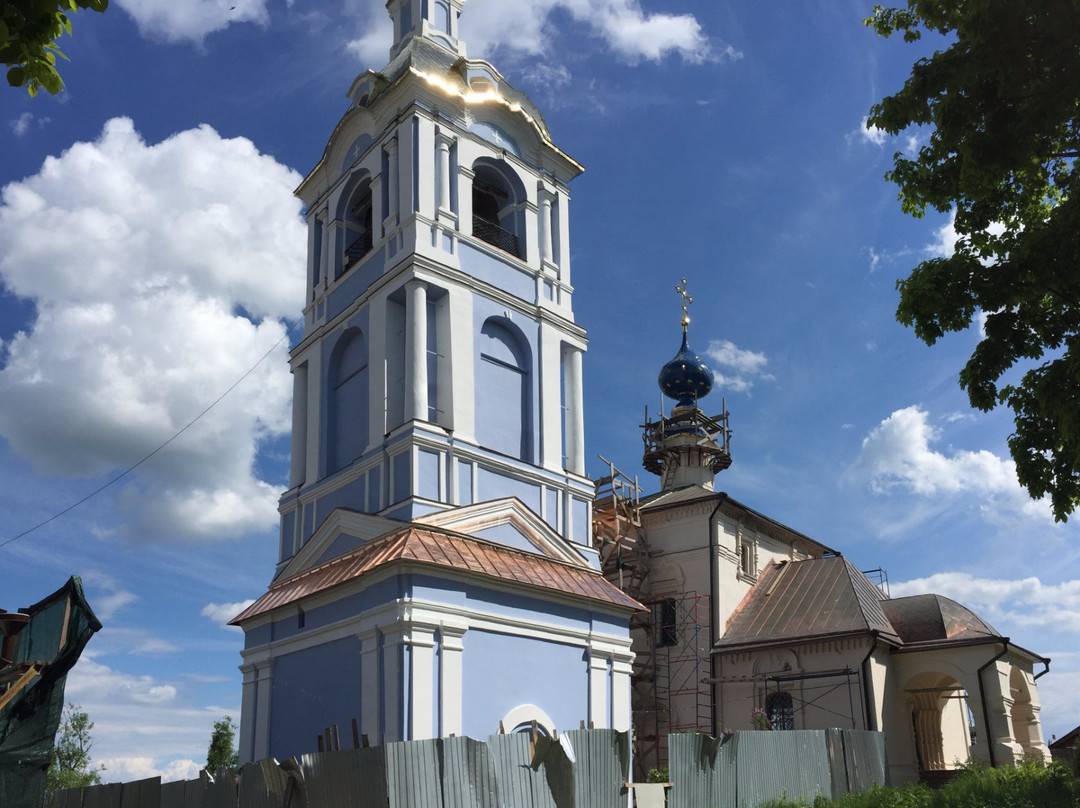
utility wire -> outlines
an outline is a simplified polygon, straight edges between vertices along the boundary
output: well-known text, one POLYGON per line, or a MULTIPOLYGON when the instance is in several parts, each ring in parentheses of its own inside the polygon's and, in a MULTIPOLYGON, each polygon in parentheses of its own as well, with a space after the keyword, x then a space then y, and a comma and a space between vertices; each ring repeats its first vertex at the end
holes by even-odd
POLYGON ((0 543, 0 549, 41 528, 73 510, 112 486, 156 455, 179 437, 209 412, 250 375, 267 359, 288 336, 288 323, 284 335, 250 368, 217 398, 189 422, 168 439, 131 466, 79 500, 32 527, 0 543))

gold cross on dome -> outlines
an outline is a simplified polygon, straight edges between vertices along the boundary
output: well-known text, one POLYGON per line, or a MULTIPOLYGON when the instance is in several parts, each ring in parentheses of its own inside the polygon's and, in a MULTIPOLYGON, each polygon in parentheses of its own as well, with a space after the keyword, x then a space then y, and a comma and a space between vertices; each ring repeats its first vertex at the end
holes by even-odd
POLYGON ((693 304, 693 297, 688 294, 687 289, 687 281, 684 276, 681 280, 681 285, 676 285, 675 290, 682 298, 682 319, 681 321, 684 334, 686 332, 690 319, 688 315, 688 304, 693 304))

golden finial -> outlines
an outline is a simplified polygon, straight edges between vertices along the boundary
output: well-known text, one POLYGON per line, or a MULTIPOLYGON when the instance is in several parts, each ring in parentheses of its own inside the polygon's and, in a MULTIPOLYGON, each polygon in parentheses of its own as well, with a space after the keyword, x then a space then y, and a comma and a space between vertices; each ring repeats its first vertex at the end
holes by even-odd
POLYGON ((688 304, 693 304, 693 297, 688 294, 687 289, 687 281, 684 276, 681 280, 681 285, 676 285, 675 290, 682 298, 682 318, 681 322, 684 335, 687 331, 687 328, 690 321, 688 314, 688 304))

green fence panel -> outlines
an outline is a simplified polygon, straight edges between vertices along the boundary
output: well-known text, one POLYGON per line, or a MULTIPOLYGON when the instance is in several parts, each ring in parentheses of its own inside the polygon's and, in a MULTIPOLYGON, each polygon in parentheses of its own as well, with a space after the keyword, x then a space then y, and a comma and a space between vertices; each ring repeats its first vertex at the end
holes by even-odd
POLYGON ((737 785, 737 808, 753 808, 771 800, 784 798, 811 802, 819 795, 831 800, 832 786, 825 730, 796 730, 792 731, 750 731, 738 733, 737 785))
MULTIPOLYGON (((384 746, 306 754, 284 764, 294 766, 308 807, 313 808, 319 806, 348 806, 352 808, 389 808, 389 797, 386 773, 387 769, 386 750, 384 746)), ((301 804, 294 799, 294 805, 301 804)))
POLYGON ((697 733, 677 733, 668 736, 669 779, 673 784, 668 793, 667 803, 669 808, 714 808, 736 808, 736 754, 739 743, 738 734, 720 739, 697 733))
POLYGON ((490 735, 487 742, 492 754, 501 804, 510 808, 556 808, 555 800, 548 785, 547 774, 538 761, 535 766, 530 751, 530 738, 524 733, 490 735))
POLYGON ((453 737, 440 740, 444 808, 499 808, 500 804, 493 756, 486 743, 467 737, 453 737))
POLYGON ((386 774, 390 808, 443 808, 439 745, 436 739, 404 742, 386 744, 386 774))
POLYGON ((627 802, 626 784, 629 778, 629 733, 608 729, 593 730, 571 730, 562 734, 558 741, 574 766, 574 798, 576 808, 614 808, 627 802))

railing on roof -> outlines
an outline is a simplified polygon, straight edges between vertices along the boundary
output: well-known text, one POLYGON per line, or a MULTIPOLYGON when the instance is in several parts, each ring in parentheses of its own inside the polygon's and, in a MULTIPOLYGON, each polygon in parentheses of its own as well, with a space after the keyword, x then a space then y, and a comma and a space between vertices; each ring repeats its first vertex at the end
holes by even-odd
POLYGON ((473 219, 473 235, 482 240, 521 259, 520 241, 517 235, 488 220, 474 214, 473 219))
POLYGON ((667 418, 662 413, 657 421, 651 421, 646 410, 645 422, 642 426, 645 449, 643 464, 647 471, 658 474, 662 473, 662 461, 668 451, 667 442, 669 437, 680 435, 693 435, 699 438, 698 447, 709 456, 714 474, 731 466, 729 415, 726 409, 726 400, 722 400, 722 413, 716 416, 707 416, 697 407, 676 408, 667 418))
POLYGON ((371 251, 373 247, 373 235, 371 229, 362 234, 346 248, 344 255, 343 268, 347 268, 357 262, 371 251))

